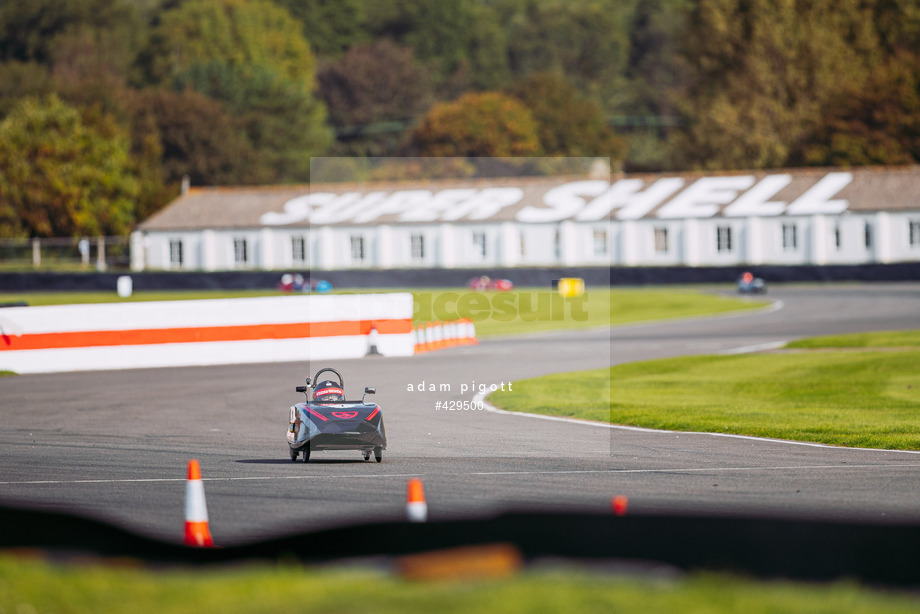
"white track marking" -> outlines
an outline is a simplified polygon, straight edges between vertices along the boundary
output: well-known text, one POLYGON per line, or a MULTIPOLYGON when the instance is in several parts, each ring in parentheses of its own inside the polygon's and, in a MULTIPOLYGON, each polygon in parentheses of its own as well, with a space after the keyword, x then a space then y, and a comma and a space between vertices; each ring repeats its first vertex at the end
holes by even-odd
MULTIPOLYGON (((473 401, 481 403, 485 410, 493 413, 546 420, 611 429, 651 433, 696 435, 728 438, 839 450, 854 450, 878 452, 891 452, 920 455, 920 451, 908 450, 885 450, 881 449, 844 447, 810 442, 805 442, 731 434, 687 431, 677 431, 618 425, 564 417, 502 410, 488 403, 484 398, 489 392, 475 394, 473 401)), ((776 300, 765 309, 752 312, 733 312, 728 314, 713 316, 703 316, 697 319, 707 319, 741 317, 752 315, 761 315, 778 311, 784 308, 784 301, 776 300)), ((777 349, 785 345, 786 341, 781 341, 740 347, 721 351, 720 354, 730 355, 777 349)), ((660 322, 636 324, 632 326, 653 326, 662 323, 660 322)))
POLYGON ((866 451, 880 453, 895 453, 920 455, 920 450, 897 450, 834 446, 826 444, 767 438, 733 434, 689 431, 678 431, 611 424, 572 418, 503 410, 495 407, 485 401, 485 396, 492 391, 484 393, 477 393, 472 401, 482 403, 483 408, 487 411, 498 414, 562 422, 584 426, 647 433, 720 437, 760 442, 812 447, 842 451, 866 451))
MULTIPOLYGON (((561 470, 506 471, 453 473, 448 475, 485 476, 601 474, 651 474, 655 473, 670 474, 722 472, 749 472, 772 471, 856 469, 895 468, 919 468, 916 464, 904 463, 888 464, 873 464, 802 465, 784 466, 712 467, 629 469, 561 470)), ((277 480, 364 479, 398 478, 403 479, 411 477, 445 475, 437 473, 422 472, 405 474, 364 474, 348 476, 336 475, 262 476, 238 477, 220 477, 202 478, 202 482, 269 481, 277 480)), ((186 482, 186 478, 123 478, 118 479, 66 480, 14 481, 3 481, 0 485, 94 484, 129 483, 186 482)))

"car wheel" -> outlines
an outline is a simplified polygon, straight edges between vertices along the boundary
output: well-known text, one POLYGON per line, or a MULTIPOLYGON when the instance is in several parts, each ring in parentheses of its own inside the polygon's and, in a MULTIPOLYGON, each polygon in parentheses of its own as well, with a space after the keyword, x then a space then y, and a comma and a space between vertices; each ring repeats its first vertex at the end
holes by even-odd
POLYGON ((363 457, 365 461, 368 461, 370 457, 370 452, 365 451, 363 454, 363 457))
POLYGON ((376 462, 380 463, 382 460, 382 448, 378 446, 374 450, 374 454, 376 462))
POLYGON ((309 461, 310 455, 310 451, 309 447, 303 449, 303 462, 305 463, 309 461))
POLYGON ((290 455, 292 462, 296 461, 299 454, 299 451, 294 449, 290 449, 290 455))

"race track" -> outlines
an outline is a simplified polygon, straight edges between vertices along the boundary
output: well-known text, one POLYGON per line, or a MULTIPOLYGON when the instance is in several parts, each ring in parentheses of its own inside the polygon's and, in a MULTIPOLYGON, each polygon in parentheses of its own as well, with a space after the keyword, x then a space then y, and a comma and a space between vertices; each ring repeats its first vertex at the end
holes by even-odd
POLYGON ((358 521, 404 518, 406 478, 422 477, 432 520, 507 509, 607 511, 613 495, 628 495, 630 513, 722 513, 920 521, 920 453, 854 450, 701 434, 651 432, 474 411, 437 411, 435 403, 472 399, 472 383, 490 385, 553 372, 585 369, 650 358, 729 351, 815 335, 874 330, 920 328, 920 284, 771 287, 772 309, 743 315, 484 341, 479 346, 456 348, 409 358, 369 358, 326 365, 298 363, 33 375, 0 378, 0 501, 75 512, 111 520, 140 533, 171 540, 182 540, 186 461, 200 459, 215 542, 232 544, 284 533, 358 521), (351 399, 366 386, 377 386, 376 399, 384 409, 389 445, 382 464, 364 462, 357 452, 320 453, 309 464, 289 461, 285 439, 289 405, 302 399, 293 389, 322 365, 341 370, 351 399), (422 382, 451 388, 450 392, 409 391, 422 382))

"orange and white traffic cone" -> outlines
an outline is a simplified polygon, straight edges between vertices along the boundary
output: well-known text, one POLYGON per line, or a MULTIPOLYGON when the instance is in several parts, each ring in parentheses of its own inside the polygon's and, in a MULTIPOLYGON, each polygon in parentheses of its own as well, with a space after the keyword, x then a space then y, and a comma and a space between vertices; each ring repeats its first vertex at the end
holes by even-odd
POLYGON ((407 514, 409 522, 426 522, 428 514, 427 504, 425 500, 423 485, 421 480, 417 478, 412 478, 408 480, 407 491, 407 514))
POLYGON ((184 544, 189 546, 204 547, 214 547, 210 531, 203 483, 201 477, 199 461, 193 459, 188 462, 188 474, 186 487, 185 508, 185 531, 184 544))

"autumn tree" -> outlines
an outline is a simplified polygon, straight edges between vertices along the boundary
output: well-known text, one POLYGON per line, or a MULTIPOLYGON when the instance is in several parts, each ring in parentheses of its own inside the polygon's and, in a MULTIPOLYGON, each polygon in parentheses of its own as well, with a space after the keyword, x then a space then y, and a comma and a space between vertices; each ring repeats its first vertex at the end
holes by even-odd
POLYGON ((478 157, 527 156, 538 155, 542 150, 537 134, 537 126, 529 109, 514 98, 497 92, 467 93, 455 102, 436 104, 426 115, 413 134, 413 144, 420 155, 437 156, 465 156, 478 157))
POLYGON ((319 91, 329 110, 329 118, 332 125, 340 129, 338 151, 350 155, 393 155, 402 144, 404 125, 414 121, 429 109, 434 100, 433 86, 425 68, 415 60, 413 50, 387 39, 364 45, 356 45, 338 59, 325 65, 318 73, 319 91), (396 123, 395 130, 383 124, 396 123))
POLYGON ((54 94, 43 99, 25 98, 0 124, 0 236, 93 236, 128 233, 134 222, 133 204, 138 191, 136 178, 131 173, 129 140, 126 133, 106 115, 91 113, 84 117, 79 110, 64 103, 54 94))
POLYGON ((845 89, 829 101, 821 124, 792 161, 798 164, 815 165, 837 165, 914 164, 920 162, 920 57, 907 52, 902 52, 893 57, 859 86, 845 89))
POLYGON ((544 72, 533 74, 528 78, 517 83, 511 93, 531 110, 537 129, 537 134, 545 154, 551 156, 608 156, 620 160, 625 152, 625 142, 614 134, 598 104, 583 97, 565 77, 557 73, 544 72))
POLYGON ((837 91, 863 82, 879 57, 878 40, 870 15, 862 3, 825 0, 805 3, 764 0, 726 0, 722 2, 704 1, 691 5, 683 41, 683 52, 693 68, 692 84, 685 93, 681 107, 687 126, 674 140, 684 166, 716 169, 778 167, 786 164, 791 154, 818 124, 825 106, 837 91))
POLYGON ((166 184, 180 182, 186 174, 195 185, 222 185, 264 182, 269 171, 261 165, 255 151, 245 136, 243 129, 237 120, 228 114, 221 103, 194 91, 175 92, 166 90, 146 90, 135 94, 132 112, 133 140, 161 153, 160 163, 166 184))

